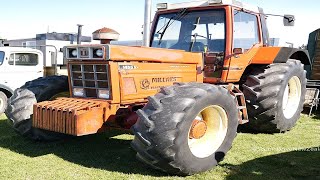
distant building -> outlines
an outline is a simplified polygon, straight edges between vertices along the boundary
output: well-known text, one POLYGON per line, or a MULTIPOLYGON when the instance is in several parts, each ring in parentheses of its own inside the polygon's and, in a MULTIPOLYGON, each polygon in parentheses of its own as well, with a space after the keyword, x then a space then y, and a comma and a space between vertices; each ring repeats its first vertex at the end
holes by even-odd
MULTIPOLYGON (((9 46, 13 47, 15 46, 22 47, 26 47, 38 49, 42 51, 44 55, 45 66, 51 66, 51 64, 53 64, 55 54, 55 50, 54 45, 57 49, 57 64, 59 65, 63 65, 63 54, 62 49, 64 46, 77 43, 77 36, 76 34, 66 33, 56 33, 55 32, 51 33, 37 34, 35 38, 18 39, 14 40, 3 40, 2 43, 0 39, 0 44, 2 44, 2 46, 9 46)), ((91 37, 89 36, 83 36, 82 35, 81 40, 83 44, 87 44, 92 43, 91 37)))

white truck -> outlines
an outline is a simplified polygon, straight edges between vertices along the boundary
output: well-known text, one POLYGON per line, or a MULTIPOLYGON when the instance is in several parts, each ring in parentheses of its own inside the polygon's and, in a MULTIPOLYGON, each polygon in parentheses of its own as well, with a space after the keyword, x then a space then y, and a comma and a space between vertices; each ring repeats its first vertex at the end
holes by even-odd
POLYGON ((13 94, 14 90, 22 86, 28 81, 44 76, 43 53, 39 50, 29 48, 9 47, 0 47, 0 115, 5 111, 7 104, 7 99, 13 94))

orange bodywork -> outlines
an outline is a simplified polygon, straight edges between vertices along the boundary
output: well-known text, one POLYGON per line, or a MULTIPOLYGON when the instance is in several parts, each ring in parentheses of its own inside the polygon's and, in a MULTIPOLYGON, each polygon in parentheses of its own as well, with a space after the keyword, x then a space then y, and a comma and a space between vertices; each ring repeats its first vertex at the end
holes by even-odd
POLYGON ((230 59, 230 65, 225 67, 228 68, 228 73, 225 82, 238 82, 242 76, 247 67, 251 64, 272 64, 279 53, 281 49, 281 47, 262 47, 262 44, 256 44, 250 49, 246 52, 242 54, 233 55, 230 59))
MULTIPOLYGON (((249 49, 234 55, 233 48, 233 15, 233 10, 238 8, 228 6, 210 7, 194 8, 198 10, 222 8, 226 11, 226 29, 225 50, 222 61, 220 77, 208 77, 204 75, 205 63, 210 61, 208 75, 214 62, 218 60, 218 55, 206 56, 206 53, 193 53, 180 50, 175 50, 144 47, 134 47, 110 45, 82 45, 72 46, 69 48, 100 48, 104 53, 103 57, 95 59, 68 58, 68 65, 70 94, 74 98, 63 98, 52 101, 41 102, 34 105, 33 127, 76 136, 78 136, 97 133, 103 129, 105 124, 116 124, 120 117, 128 120, 131 126, 137 116, 134 111, 136 107, 141 108, 148 101, 146 97, 154 95, 163 87, 170 86, 178 82, 202 82, 216 84, 238 83, 247 67, 251 64, 272 64, 278 55, 281 49, 280 47, 263 47, 261 24, 259 22, 259 36, 260 42, 254 45, 249 49), (75 84, 81 84, 80 88, 84 91, 92 89, 90 96, 79 97, 75 98, 73 94, 75 84), (107 82, 106 88, 109 92, 110 98, 102 99, 94 96, 98 94, 100 89, 99 84, 100 80, 102 84, 107 82), (107 67, 105 72, 95 71, 99 67, 107 67), (72 70, 73 66, 81 70, 72 70), (85 85, 91 82, 90 88, 85 85), (85 70, 88 68, 93 70, 85 70), (102 75, 102 79, 98 79, 102 75)), ((205 124, 198 124, 199 128, 194 128, 194 132, 191 136, 196 137, 200 137, 205 130, 205 124)), ((261 16, 259 14, 255 14, 257 18, 261 16)))
POLYGON ((274 60, 279 53, 281 49, 281 47, 260 47, 254 57, 252 58, 251 63, 254 64, 269 64, 273 63, 274 60))
POLYGON ((108 45, 107 51, 109 51, 109 55, 107 56, 107 60, 118 61, 146 61, 151 62, 168 63, 172 63, 195 64, 201 64, 203 63, 198 60, 202 60, 202 56, 198 53, 194 53, 186 52, 182 50, 175 50, 156 48, 142 47, 138 47, 120 46, 108 45))
MULTIPOLYGON (((66 99, 64 98, 53 101, 48 101, 39 103, 34 106, 34 115, 33 126, 37 128, 78 136, 96 133, 103 129, 103 125, 107 122, 115 122, 115 117, 119 108, 145 104, 147 101, 147 97, 155 94, 163 87, 170 86, 177 82, 198 82, 217 83, 238 82, 248 65, 253 64, 271 64, 278 54, 281 48, 277 47, 261 47, 263 44, 256 44, 250 49, 242 54, 231 55, 226 57, 224 61, 224 70, 220 79, 216 78, 204 78, 203 71, 203 57, 202 53, 192 53, 179 50, 172 50, 141 47, 132 47, 108 45, 102 47, 110 53, 104 57, 108 60, 94 61, 81 61, 75 60, 69 61, 69 70, 71 65, 89 65, 96 64, 109 66, 108 72, 110 83, 112 97, 108 100, 70 98, 66 99)), ((72 87, 71 78, 68 79, 71 88, 72 87)), ((72 77, 72 72, 69 71, 69 77, 72 77)), ((72 89, 70 89, 70 94, 72 94, 72 89)))

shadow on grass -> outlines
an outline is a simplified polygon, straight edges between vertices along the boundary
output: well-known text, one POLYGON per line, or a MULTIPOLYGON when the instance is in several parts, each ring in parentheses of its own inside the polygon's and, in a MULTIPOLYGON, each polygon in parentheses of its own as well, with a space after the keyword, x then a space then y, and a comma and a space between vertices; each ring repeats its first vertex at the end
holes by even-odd
POLYGON ((2 147, 21 154, 31 157, 37 157, 49 154, 53 154, 64 159, 64 160, 90 168, 96 168, 116 172, 131 174, 137 174, 154 176, 158 177, 162 176, 166 176, 166 174, 160 172, 152 169, 136 160, 135 156, 135 152, 130 145, 131 140, 117 139, 113 137, 123 133, 119 131, 112 131, 105 133, 82 137, 77 137, 50 143, 36 142, 26 139, 16 134, 5 121, 0 121, 0 147, 2 147))
MULTIPOLYGON (((238 127, 237 132, 241 133, 254 134, 271 134, 286 133, 284 132, 280 132, 280 131, 275 133, 265 132, 261 132, 254 129, 249 126, 247 125, 249 124, 245 124, 241 125, 241 123, 238 127)), ((311 118, 317 120, 319 120, 320 122, 320 106, 317 111, 313 111, 313 112, 310 117, 311 118)), ((309 113, 309 109, 308 108, 304 108, 302 112, 302 114, 307 115, 307 117, 309 113)), ((253 119, 252 121, 254 121, 253 119)))
MULTIPOLYGON (((314 107, 310 116, 311 117, 314 119, 320 120, 320 105, 317 110, 316 107, 314 107)), ((304 114, 308 116, 310 111, 310 108, 308 107, 304 107, 303 112, 302 110, 302 114, 304 114)))
MULTIPOLYGON (((316 110, 314 109, 311 114, 311 117, 314 119, 320 120, 320 107, 316 110)), ((308 115, 309 111, 310 110, 305 108, 303 112, 301 113, 305 113, 303 114, 308 115)))
POLYGON ((235 180, 242 179, 320 179, 320 162, 319 164, 320 156, 320 147, 312 147, 314 148, 309 148, 303 151, 296 151, 288 152, 260 158, 256 159, 243 163, 240 165, 224 164, 220 165, 231 170, 230 176, 229 174, 226 179, 231 179, 229 180, 237 179, 235 180))

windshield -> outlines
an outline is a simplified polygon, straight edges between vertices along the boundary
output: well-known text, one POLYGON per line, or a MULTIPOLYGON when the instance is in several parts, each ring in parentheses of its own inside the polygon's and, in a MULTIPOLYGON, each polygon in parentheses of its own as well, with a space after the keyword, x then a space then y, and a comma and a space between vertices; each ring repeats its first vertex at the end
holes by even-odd
POLYGON ((178 49, 187 51, 192 52, 225 52, 225 11, 222 9, 213 9, 215 10, 195 11, 190 12, 186 11, 181 13, 181 11, 176 13, 163 14, 159 16, 155 31, 154 30, 151 47, 174 49, 178 49))
POLYGON ((4 60, 5 54, 3 51, 0 51, 0 65, 2 65, 4 60))

